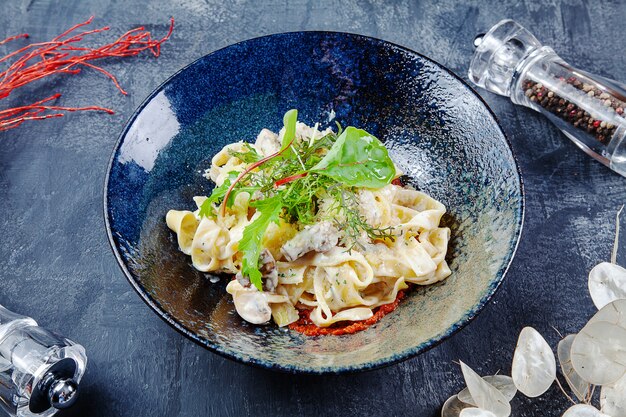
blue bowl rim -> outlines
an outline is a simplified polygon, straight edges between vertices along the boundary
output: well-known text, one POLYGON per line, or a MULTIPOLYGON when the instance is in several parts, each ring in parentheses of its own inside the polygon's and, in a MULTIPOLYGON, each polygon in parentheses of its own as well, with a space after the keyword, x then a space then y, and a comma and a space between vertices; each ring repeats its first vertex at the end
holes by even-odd
POLYGON ((509 139, 495 114, 483 98, 466 81, 442 64, 418 52, 392 42, 369 36, 347 32, 310 30, 312 31, 301 31, 281 32, 243 40, 215 50, 198 58, 180 69, 165 80, 148 95, 128 119, 114 146, 109 162, 104 183, 103 206, 105 225, 109 243, 117 261, 127 280, 145 303, 162 319, 180 333, 194 342, 214 353, 236 362, 254 366, 258 368, 292 374, 310 374, 314 375, 333 374, 342 374, 373 370, 399 363, 434 348, 458 332, 474 320, 496 293, 509 270, 518 248, 522 234, 526 209, 524 184, 518 160, 509 139), (500 277, 495 277, 490 284, 487 292, 479 302, 460 319, 446 330, 443 334, 384 359, 364 363, 357 366, 330 367, 314 368, 287 366, 277 363, 250 357, 246 358, 222 349, 219 344, 199 337, 193 332, 187 329, 168 313, 162 310, 146 291, 142 289, 139 283, 128 269, 115 243, 112 232, 108 210, 108 189, 110 176, 117 152, 132 124, 149 102, 159 93, 176 77, 190 67, 210 56, 225 49, 252 41, 277 36, 304 33, 346 35, 371 41, 380 42, 414 55, 432 63, 455 78, 483 104, 493 119, 504 138, 512 156, 516 170, 520 193, 520 217, 517 224, 517 239, 500 277))

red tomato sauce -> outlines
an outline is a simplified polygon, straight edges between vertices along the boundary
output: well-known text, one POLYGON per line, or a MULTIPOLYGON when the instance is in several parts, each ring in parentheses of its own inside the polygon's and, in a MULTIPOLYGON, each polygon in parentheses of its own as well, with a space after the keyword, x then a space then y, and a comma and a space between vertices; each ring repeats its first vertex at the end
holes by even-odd
POLYGON ((290 329, 304 334, 308 336, 334 335, 336 336, 341 335, 352 334, 366 329, 379 321, 386 315, 394 311, 405 296, 404 291, 399 291, 395 300, 391 303, 380 306, 375 309, 373 316, 365 320, 357 321, 348 321, 335 323, 328 327, 319 327, 310 321, 309 317, 311 310, 300 310, 300 319, 289 325, 290 329))

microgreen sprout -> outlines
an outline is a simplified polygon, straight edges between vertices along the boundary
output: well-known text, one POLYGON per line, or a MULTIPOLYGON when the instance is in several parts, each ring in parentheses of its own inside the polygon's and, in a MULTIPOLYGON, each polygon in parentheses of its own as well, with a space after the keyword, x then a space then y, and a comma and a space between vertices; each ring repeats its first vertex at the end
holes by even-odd
POLYGON ((217 206, 222 217, 226 216, 228 207, 232 207, 237 195, 244 192, 249 194, 249 207, 258 214, 244 229, 239 249, 244 255, 242 262, 242 274, 248 277, 257 289, 262 290, 262 277, 258 261, 264 234, 271 223, 285 222, 295 224, 299 227, 313 224, 321 220, 323 216, 329 216, 345 234, 341 243, 349 250, 360 243, 364 236, 370 239, 394 239, 392 228, 377 228, 369 224, 359 210, 357 194, 359 188, 377 189, 389 184, 395 175, 396 169, 383 144, 376 138, 364 130, 348 127, 337 134, 329 133, 317 138, 317 126, 308 139, 296 135, 297 110, 289 110, 283 117, 284 131, 280 149, 269 155, 261 155, 253 145, 244 143, 238 151, 229 150, 229 155, 246 164, 242 172, 234 172, 201 204, 199 217, 217 217, 217 206), (325 198, 334 198, 331 210, 323 214, 318 213, 320 201, 325 198))

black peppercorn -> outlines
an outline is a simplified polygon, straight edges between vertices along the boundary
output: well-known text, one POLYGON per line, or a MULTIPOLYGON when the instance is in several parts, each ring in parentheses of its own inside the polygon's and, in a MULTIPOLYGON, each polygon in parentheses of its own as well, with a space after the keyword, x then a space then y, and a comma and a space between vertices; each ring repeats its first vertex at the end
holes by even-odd
MULTIPOLYGON (((521 83, 524 94, 531 102, 535 103, 569 123, 575 128, 585 130, 603 144, 607 144, 614 134, 616 127, 608 121, 597 117, 593 117, 576 104, 559 96, 553 91, 541 84, 527 79, 521 83)), ((575 77, 561 80, 581 91, 581 100, 594 100, 604 108, 613 109, 617 115, 625 114, 626 103, 597 88, 590 83, 586 83, 575 77)))

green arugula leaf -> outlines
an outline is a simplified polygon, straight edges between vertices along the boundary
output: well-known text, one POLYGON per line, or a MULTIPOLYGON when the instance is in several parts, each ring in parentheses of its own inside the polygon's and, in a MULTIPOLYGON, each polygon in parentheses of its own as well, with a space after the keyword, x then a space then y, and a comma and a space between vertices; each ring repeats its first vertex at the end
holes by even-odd
MULTIPOLYGON (((224 198, 231 184, 237 177, 239 173, 236 171, 230 171, 228 179, 227 177, 222 185, 214 188, 211 195, 206 199, 200 207, 199 217, 217 217, 213 206, 214 202, 219 205, 224 198)), ((242 192, 248 192, 251 196, 261 187, 255 186, 242 186, 236 188, 232 194, 230 195, 226 205, 229 209, 234 203, 235 197, 242 192)))
POLYGON ((295 156, 294 152, 291 146, 295 137, 296 124, 297 120, 298 113, 296 109, 291 109, 284 114, 283 121, 285 129, 285 133, 283 137, 281 147, 280 154, 276 159, 287 159, 291 158, 295 156))
POLYGON ((390 183, 395 174, 395 167, 384 145, 374 136, 363 130, 349 126, 343 131, 324 158, 309 170, 332 178, 348 186, 374 188, 380 188, 390 183))
POLYGON ((229 155, 230 155, 239 159, 243 162, 248 164, 253 163, 259 161, 262 157, 250 143, 244 142, 243 145, 246 150, 245 152, 241 152, 232 150, 232 149, 228 151, 229 155))
POLYGON ((281 144, 283 149, 287 147, 295 136, 296 125, 298 113, 296 109, 291 109, 284 114, 283 120, 285 129, 285 133, 281 144))
POLYGON ((244 255, 242 262, 242 275, 247 276, 255 287, 262 292, 262 275, 259 269, 259 258, 261 250, 261 242, 266 230, 271 222, 279 223, 279 216, 283 208, 281 195, 277 194, 272 197, 261 200, 254 201, 250 205, 260 212, 260 216, 244 228, 242 237, 239 243, 239 249, 244 255))
POLYGON ((231 181, 228 177, 221 186, 214 188, 211 195, 204 201, 200 207, 199 216, 202 217, 217 217, 213 206, 214 203, 219 203, 224 197, 227 191, 231 184, 231 181))

